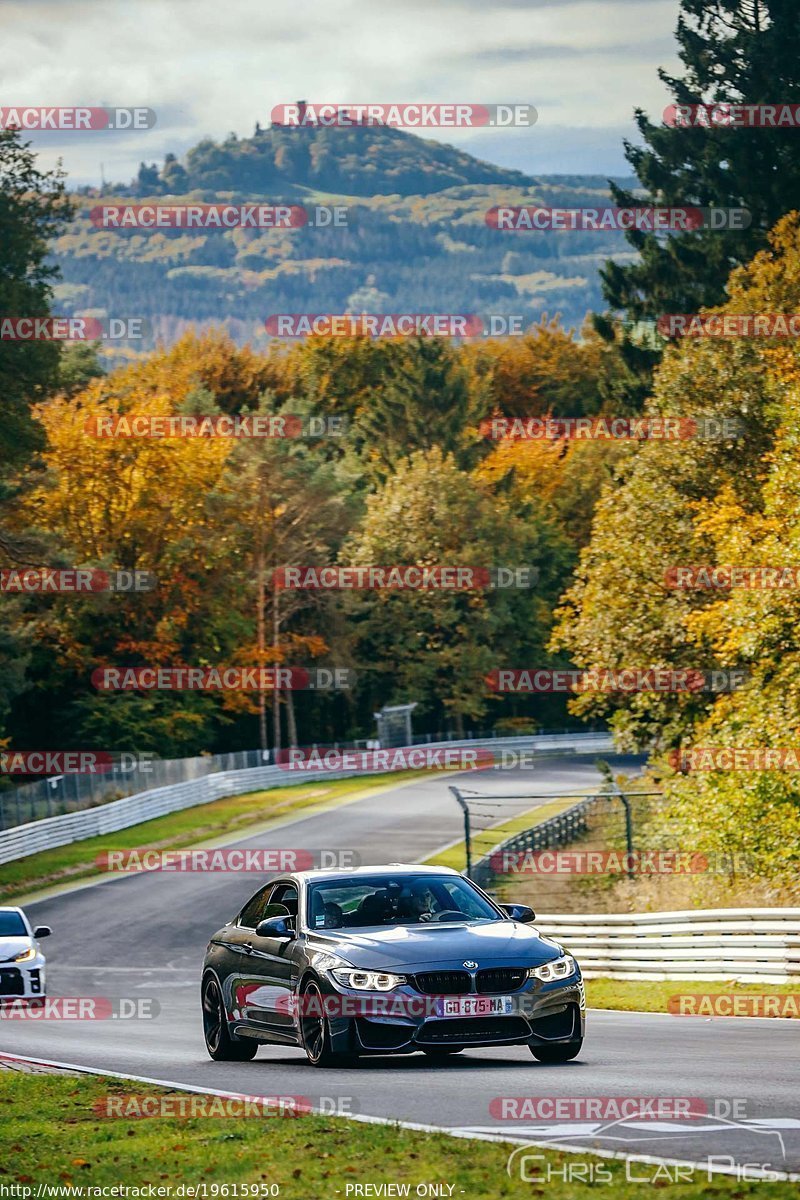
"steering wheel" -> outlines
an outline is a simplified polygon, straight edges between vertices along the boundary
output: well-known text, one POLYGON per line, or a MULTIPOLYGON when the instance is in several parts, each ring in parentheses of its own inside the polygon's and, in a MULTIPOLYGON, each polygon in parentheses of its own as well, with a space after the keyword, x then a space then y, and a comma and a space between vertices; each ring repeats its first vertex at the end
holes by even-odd
POLYGON ((436 914, 434 918, 436 922, 442 922, 454 919, 464 919, 468 916, 460 910, 444 910, 436 914))

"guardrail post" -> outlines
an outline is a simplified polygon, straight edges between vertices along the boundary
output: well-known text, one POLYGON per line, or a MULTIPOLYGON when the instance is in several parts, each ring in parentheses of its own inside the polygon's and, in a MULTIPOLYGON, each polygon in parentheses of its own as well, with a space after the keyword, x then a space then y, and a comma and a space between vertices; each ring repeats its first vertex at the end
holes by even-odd
POLYGON ((459 790, 456 786, 450 785, 449 788, 463 812, 466 856, 466 874, 468 878, 472 878, 471 835, 470 817, 468 805, 462 796, 459 790))
POLYGON ((633 858, 633 852, 632 813, 629 798, 618 788, 616 792, 624 807, 625 813, 626 847, 627 855, 627 874, 630 879, 635 878, 635 872, 633 858))

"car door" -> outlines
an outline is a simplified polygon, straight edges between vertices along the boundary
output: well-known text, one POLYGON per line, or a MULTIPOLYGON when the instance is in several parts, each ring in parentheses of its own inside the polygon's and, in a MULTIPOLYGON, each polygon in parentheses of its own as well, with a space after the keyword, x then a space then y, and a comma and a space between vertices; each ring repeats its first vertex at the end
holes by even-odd
POLYGON ((219 940, 219 945, 223 955, 219 963, 226 1005, 234 1020, 246 1023, 247 997, 256 985, 249 967, 253 933, 267 903, 273 884, 271 883, 262 888, 249 899, 237 917, 225 927, 219 940))
POLYGON ((242 958, 239 1000, 244 1011, 244 1019, 251 1027, 270 1032, 292 1036, 295 1028, 292 1007, 293 984, 297 969, 292 954, 293 942, 283 937, 259 937, 254 929, 271 905, 282 904, 296 922, 298 902, 297 885, 291 881, 279 881, 265 891, 263 904, 243 913, 243 918, 247 917, 248 925, 242 927, 241 953, 242 958))
POLYGON ((269 900, 274 884, 269 883, 250 898, 236 918, 224 930, 223 943, 230 956, 231 969, 241 969, 241 956, 245 951, 246 944, 251 943, 253 933, 269 900))

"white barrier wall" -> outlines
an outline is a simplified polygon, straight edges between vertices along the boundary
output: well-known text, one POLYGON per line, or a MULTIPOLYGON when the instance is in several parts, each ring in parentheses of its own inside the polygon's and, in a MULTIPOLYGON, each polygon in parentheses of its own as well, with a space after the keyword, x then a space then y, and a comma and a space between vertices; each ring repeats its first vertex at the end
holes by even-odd
POLYGON ((718 909, 652 913, 574 915, 537 914, 535 923, 542 933, 557 940, 576 956, 586 977, 608 976, 620 979, 655 980, 683 979, 753 983, 797 983, 800 992, 800 908, 774 909, 718 909))
MULTIPOLYGON (((193 780, 139 793, 89 809, 48 818, 0 831, 0 864, 23 858, 38 852, 127 828, 172 812, 209 803, 217 799, 276 787, 303 784, 314 778, 330 780, 374 774, 374 770, 310 771, 284 769, 276 765, 215 773, 193 780)), ((577 733, 434 743, 412 747, 423 752, 440 748, 481 748, 522 752, 528 751, 596 754, 612 752, 614 746, 610 735, 577 733)))

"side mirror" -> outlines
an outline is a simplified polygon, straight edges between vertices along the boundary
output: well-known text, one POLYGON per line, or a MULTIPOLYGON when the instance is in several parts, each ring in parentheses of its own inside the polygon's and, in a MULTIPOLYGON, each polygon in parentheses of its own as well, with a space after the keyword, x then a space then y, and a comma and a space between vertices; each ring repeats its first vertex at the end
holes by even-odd
POLYGON ((255 930, 255 936, 269 938, 285 938, 291 941, 295 936, 292 919, 289 917, 273 917, 263 920, 258 924, 255 930))
POLYGON ((535 913, 533 909, 527 905, 515 903, 499 905, 508 915, 510 919, 524 923, 535 920, 535 913))
POLYGON ((285 906, 281 904, 270 904, 265 907, 263 918, 256 927, 255 934, 260 937, 283 937, 290 940, 295 937, 294 920, 285 906))
POLYGON ((44 926, 38 926, 34 928, 34 938, 38 939, 50 936, 52 932, 51 927, 42 925, 44 926))

